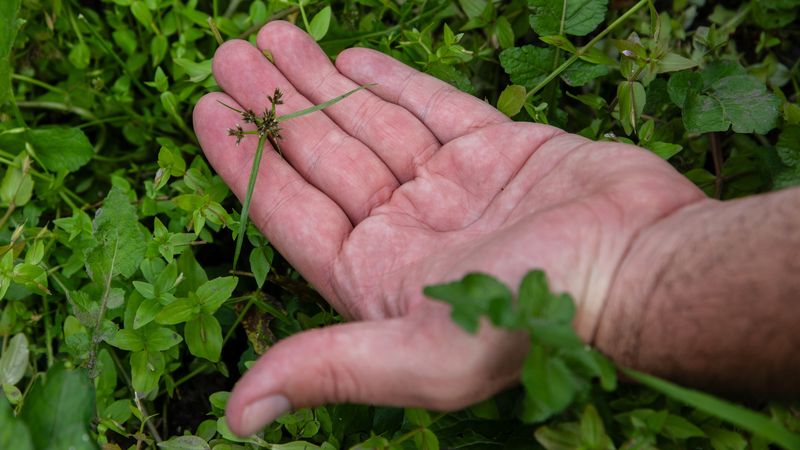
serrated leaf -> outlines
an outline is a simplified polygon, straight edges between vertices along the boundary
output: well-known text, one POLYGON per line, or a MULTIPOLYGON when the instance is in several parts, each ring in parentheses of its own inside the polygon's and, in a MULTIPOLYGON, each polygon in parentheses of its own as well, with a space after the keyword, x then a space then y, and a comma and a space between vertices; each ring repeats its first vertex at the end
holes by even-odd
POLYGON ((35 431, 31 436, 36 449, 52 449, 95 450, 99 448, 89 434, 89 429, 95 410, 95 390, 84 369, 69 370, 59 363, 48 370, 46 377, 39 378, 27 396, 22 411, 21 416, 30 429, 35 431))
POLYGON ((505 285, 489 275, 478 273, 471 273, 458 281, 426 287, 423 291, 426 296, 450 304, 452 309, 451 313, 453 320, 468 332, 473 333, 477 331, 481 316, 488 315, 489 306, 493 301, 505 304, 507 309, 511 308, 512 294, 505 285))
POLYGON ((575 87, 583 86, 595 79, 607 75, 609 72, 609 68, 604 65, 592 64, 582 60, 577 60, 571 65, 560 75, 561 79, 569 85, 575 87))
POLYGON ((105 285, 107 278, 119 275, 126 278, 131 276, 137 270, 146 250, 146 235, 138 221, 135 207, 131 203, 125 191, 117 186, 113 186, 97 213, 93 223, 94 229, 94 236, 99 244, 86 254, 86 269, 94 281, 101 285, 105 285))
POLYGON ((553 62, 555 55, 555 50, 549 47, 545 48, 528 45, 520 47, 516 47, 505 50, 500 53, 499 57, 502 67, 509 76, 514 84, 523 86, 528 89, 532 88, 546 77, 553 70, 553 62))
POLYGON ((184 331, 184 338, 191 354, 207 359, 213 362, 219 361, 222 347, 222 337, 221 326, 215 317, 209 314, 201 314, 186 323, 184 331))
POLYGON ((327 34, 331 19, 332 10, 330 4, 318 12, 312 19, 309 25, 309 34, 313 37, 315 41, 319 41, 327 34))
POLYGON ((775 94, 768 92, 763 82, 756 78, 748 75, 736 75, 722 78, 712 84, 707 93, 687 96, 683 112, 683 122, 687 132, 702 133, 717 131, 725 131, 732 127, 734 132, 765 134, 778 125, 781 101, 775 94))
POLYGON ((604 21, 607 8, 607 0, 529 0, 528 3, 532 10, 530 18, 530 23, 535 32, 541 36, 564 34, 583 36, 591 32, 604 21))

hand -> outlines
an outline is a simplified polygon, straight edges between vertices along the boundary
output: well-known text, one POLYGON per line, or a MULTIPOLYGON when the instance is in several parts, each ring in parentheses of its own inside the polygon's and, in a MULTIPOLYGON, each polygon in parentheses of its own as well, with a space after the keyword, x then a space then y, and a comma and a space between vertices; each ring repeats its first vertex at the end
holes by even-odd
POLYGON ((267 96, 278 86, 285 94, 284 114, 326 101, 361 84, 376 83, 326 110, 282 123, 283 158, 269 150, 263 155, 250 216, 274 246, 350 323, 304 332, 277 343, 242 377, 229 399, 227 417, 231 430, 242 435, 253 433, 287 409, 336 402, 352 402, 453 409, 473 404, 516 382, 527 347, 525 338, 484 326, 476 337, 466 334, 451 322, 447 305, 424 298, 423 286, 457 279, 474 270, 493 274, 514 287, 528 270, 544 268, 555 290, 572 292, 579 307, 575 325, 583 339, 591 341, 617 269, 638 232, 704 195, 661 159, 641 148, 608 142, 594 142, 543 124, 515 123, 484 102, 376 51, 358 48, 344 51, 333 65, 309 36, 287 22, 272 22, 259 32, 257 44, 272 54, 274 66, 256 48, 241 40, 222 44, 214 58, 214 75, 225 92, 206 95, 194 110, 194 126, 209 161, 240 199, 245 195, 256 138, 249 136, 238 148, 225 131, 241 121, 237 114, 218 103, 261 111, 268 105, 267 96))

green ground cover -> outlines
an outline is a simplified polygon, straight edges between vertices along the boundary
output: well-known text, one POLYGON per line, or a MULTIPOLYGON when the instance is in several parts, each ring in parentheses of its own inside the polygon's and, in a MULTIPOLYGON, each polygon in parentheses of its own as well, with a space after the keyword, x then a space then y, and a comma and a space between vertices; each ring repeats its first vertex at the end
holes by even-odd
MULTIPOLYGON (((351 45, 376 48, 490 102, 515 120, 549 123, 593 139, 635 143, 663 157, 714 198, 728 199, 800 184, 800 46, 800 0, 675 1, 537 0, 494 2, 483 0, 349 0, 329 2, 170 0, 0 0, 0 385, 0 449, 209 449, 269 448, 279 450, 369 448, 383 449, 676 448, 724 449, 800 447, 800 405, 778 401, 737 406, 629 371, 627 375, 645 384, 617 383, 612 365, 570 338, 572 311, 567 300, 548 293, 544 276, 533 272, 527 280, 539 297, 519 296, 520 310, 512 308, 511 291, 490 279, 469 279, 487 293, 502 292, 503 310, 484 311, 480 301, 460 305, 459 323, 469 328, 485 313, 502 327, 526 329, 519 315, 535 311, 562 336, 536 347, 562 375, 544 383, 523 379, 524 385, 468 409, 448 414, 347 404, 305 409, 284 416, 254 437, 239 440, 228 431, 223 416, 228 392, 241 373, 278 338, 342 320, 289 266, 252 225, 246 227, 238 270, 232 270, 242 207, 204 159, 191 126, 191 108, 204 93, 217 89, 210 62, 220 39, 249 38, 268 20, 285 19, 304 27, 332 57, 351 45)), ((458 303, 460 284, 429 288, 430 296, 458 303)))

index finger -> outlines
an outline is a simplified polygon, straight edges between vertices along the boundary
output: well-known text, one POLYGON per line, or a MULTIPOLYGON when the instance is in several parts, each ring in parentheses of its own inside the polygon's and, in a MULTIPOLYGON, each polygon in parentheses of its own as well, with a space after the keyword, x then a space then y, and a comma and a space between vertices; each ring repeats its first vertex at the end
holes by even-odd
POLYGON ((401 106, 410 111, 431 130, 442 144, 486 126, 510 121, 509 118, 482 100, 459 90, 449 84, 434 77, 418 71, 389 56, 374 50, 363 48, 352 48, 342 52, 336 59, 336 66, 342 74, 359 84, 375 84, 368 88, 383 99, 401 106))

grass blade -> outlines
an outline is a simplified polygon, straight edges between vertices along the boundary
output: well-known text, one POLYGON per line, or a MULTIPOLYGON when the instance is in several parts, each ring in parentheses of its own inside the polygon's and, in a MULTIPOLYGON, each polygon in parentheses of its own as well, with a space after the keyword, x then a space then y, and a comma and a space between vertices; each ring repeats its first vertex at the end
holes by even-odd
POLYGON ((350 91, 329 100, 323 103, 298 111, 277 117, 275 121, 280 122, 299 117, 310 113, 324 109, 365 88, 374 84, 367 84, 358 87, 350 91))
POLYGON ((235 248, 233 266, 233 270, 235 271, 242 247, 248 224, 249 216, 249 211, 255 184, 267 137, 264 135, 259 138, 257 149, 254 158, 249 178, 248 186, 245 198, 243 202, 240 217, 240 225, 235 248))
POLYGON ((743 407, 702 392, 682 387, 667 381, 628 368, 620 368, 626 375, 646 386, 669 397, 710 415, 714 416, 736 426, 760 436, 787 449, 800 449, 800 435, 793 433, 764 415, 755 412, 743 407))

